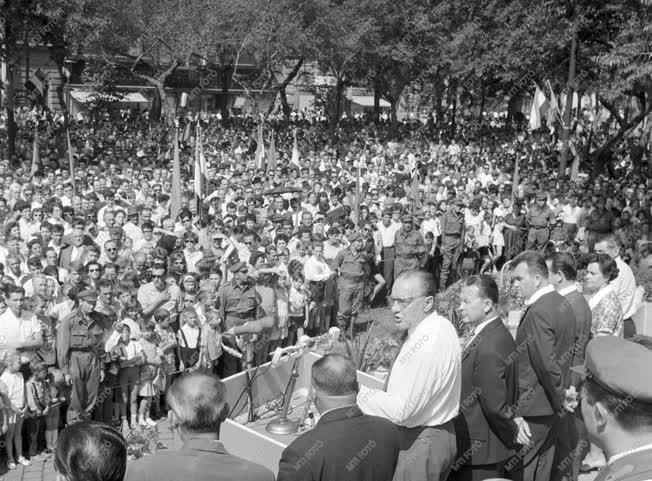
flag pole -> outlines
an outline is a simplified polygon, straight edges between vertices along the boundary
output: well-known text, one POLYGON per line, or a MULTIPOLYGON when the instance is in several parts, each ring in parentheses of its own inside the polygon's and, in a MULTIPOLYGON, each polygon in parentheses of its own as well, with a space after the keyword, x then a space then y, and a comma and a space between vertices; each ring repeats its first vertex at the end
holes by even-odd
POLYGON ((360 159, 358 159, 357 164, 356 187, 356 195, 355 214, 357 227, 360 228, 360 197, 361 193, 360 188, 360 179, 361 175, 360 168, 360 159))
POLYGON ((66 131, 67 142, 69 161, 69 165, 71 180, 73 191, 73 197, 76 193, 76 185, 74 173, 74 159, 70 137, 69 130, 67 126, 66 131))
POLYGON ((179 148, 179 125, 178 120, 175 120, 174 129, 175 127, 174 142, 174 151, 172 177, 171 195, 170 206, 170 216, 175 222, 178 215, 180 207, 181 189, 180 159, 179 148))

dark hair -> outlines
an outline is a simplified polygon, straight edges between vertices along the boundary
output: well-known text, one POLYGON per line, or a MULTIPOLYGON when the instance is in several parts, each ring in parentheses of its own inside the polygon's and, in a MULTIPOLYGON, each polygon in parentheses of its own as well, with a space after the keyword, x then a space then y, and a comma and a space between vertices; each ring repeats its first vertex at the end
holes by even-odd
POLYGON ((588 264, 597 263, 599 268, 600 272, 607 281, 610 282, 614 280, 618 277, 619 270, 615 261, 613 258, 606 254, 594 254, 588 258, 588 264))
POLYGON ((515 269, 519 265, 523 263, 525 264, 530 272, 535 275, 537 274, 547 279, 549 274, 545 258, 539 253, 535 251, 524 251, 515 257, 510 263, 512 269, 515 269))
POLYGON ((498 305, 499 299, 499 292, 498 287, 494 279, 490 276, 485 274, 473 275, 466 280, 465 285, 471 287, 475 287, 478 291, 479 296, 482 298, 491 300, 493 304, 498 305))
POLYGON ((601 402, 623 428, 627 430, 635 430, 652 427, 652 404, 644 403, 628 397, 627 398, 614 395, 593 379, 587 378, 584 384, 584 388, 582 397, 583 401, 592 406, 597 402, 601 402))
POLYGON ((550 269, 553 273, 562 273, 566 280, 572 281, 576 280, 577 274, 577 267, 573 256, 565 252, 556 252, 547 258, 551 262, 550 269))
POLYGON ((330 396, 337 396, 351 394, 356 394, 358 390, 357 373, 355 364, 347 357, 343 355, 332 353, 324 356, 316 361, 312 366, 311 373, 312 381, 316 389, 330 396))
POLYGON ((22 294, 23 296, 25 295, 25 291, 23 287, 14 285, 9 285, 4 288, 5 294, 7 299, 11 294, 16 293, 22 294))
POLYGON ((75 423, 67 426, 60 433, 55 455, 54 465, 57 472, 70 481, 123 481, 126 472, 127 450, 127 443, 120 433, 113 428, 103 423, 90 421, 75 423))

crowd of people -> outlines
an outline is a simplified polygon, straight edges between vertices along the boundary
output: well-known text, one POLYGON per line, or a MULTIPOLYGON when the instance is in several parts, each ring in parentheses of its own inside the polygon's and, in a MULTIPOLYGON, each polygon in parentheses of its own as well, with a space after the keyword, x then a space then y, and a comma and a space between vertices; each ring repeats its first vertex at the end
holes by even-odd
MULTIPOLYGON (((0 252, 3 312, 0 316, 0 341, 4 359, 0 387, 8 469, 54 452, 61 427, 90 419, 115 426, 126 436, 131 430, 152 428, 171 409, 169 388, 182 372, 196 371, 222 378, 267 361, 274 347, 292 345, 304 334, 316 336, 336 325, 351 339, 357 315, 368 306, 389 307, 397 314, 397 327, 408 335, 384 393, 359 390, 359 412, 384 417, 397 426, 394 471, 373 479, 446 479, 455 464, 452 476, 478 476, 473 464, 500 475, 511 475, 505 464, 518 442, 538 447, 520 460, 524 479, 550 480, 554 458, 550 445, 562 431, 578 433, 564 448, 590 447, 583 424, 557 423, 571 383, 570 366, 592 336, 634 337, 633 316, 650 291, 652 202, 644 165, 623 154, 614 176, 556 175, 559 150, 550 135, 519 130, 501 117, 478 123, 460 121, 456 138, 443 134, 434 122, 400 124, 398 140, 388 136, 388 126, 357 118, 344 119, 333 133, 319 116, 295 115, 291 121, 273 120, 266 125, 278 149, 265 170, 255 167, 256 118, 244 117, 223 121, 209 115, 183 119, 179 127, 182 173, 180 206, 171 206, 173 130, 151 124, 139 115, 125 112, 76 119, 70 126, 74 168, 71 176, 62 121, 49 113, 19 110, 16 156, 0 161, 0 215, 4 228, 0 252), (465 353, 479 334, 460 341, 447 320, 433 312, 432 295, 461 279, 468 288, 459 311, 471 326, 486 326, 499 314, 497 292, 489 280, 507 264, 523 297, 536 307, 538 290, 561 292, 541 309, 551 332, 564 332, 537 351, 541 364, 520 359, 511 368, 497 367, 513 398, 490 399, 502 403, 479 439, 504 444, 476 463, 476 452, 460 463, 460 419, 477 407, 464 396, 477 389, 475 371, 467 372, 465 353), (193 170, 194 129, 199 122, 207 167, 199 198, 193 170), (563 306, 578 281, 590 299, 579 316, 575 305, 563 306), (517 390, 531 386, 539 405, 517 390), (579 268, 586 269, 586 279, 578 279, 579 268), (547 362, 558 353, 565 361, 547 362)), ((326 406, 338 407, 339 394, 356 404, 357 385, 348 379, 336 386, 316 377, 326 406)), ((291 460, 282 460, 278 479, 337 479, 338 474, 304 477, 291 460)), ((494 354, 520 351, 501 335, 487 346, 487 366, 498 363, 494 354)), ((530 334, 520 327, 515 343, 541 336, 538 320, 530 334)), ((585 451, 571 467, 557 474, 576 480, 585 451)), ((323 366, 343 375, 350 367, 344 358, 323 366)), ((597 467, 599 452, 593 447, 584 464, 597 467)), ((496 383, 495 371, 481 381, 496 383)))

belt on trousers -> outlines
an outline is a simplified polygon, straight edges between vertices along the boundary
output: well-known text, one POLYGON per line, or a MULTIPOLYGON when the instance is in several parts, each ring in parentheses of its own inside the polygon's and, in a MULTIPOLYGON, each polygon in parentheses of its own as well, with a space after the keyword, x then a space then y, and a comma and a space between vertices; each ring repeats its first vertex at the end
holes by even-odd
POLYGON ((418 256, 418 254, 402 254, 396 257, 410 259, 419 257, 418 256))
POLYGON ((548 226, 531 226, 531 228, 537 230, 548 229, 548 226))
POLYGON ((255 313, 251 312, 246 312, 248 313, 228 313, 226 314, 226 318, 245 319, 253 318, 255 313))
POLYGON ((451 233, 453 234, 444 233, 443 236, 445 237, 449 237, 460 238, 461 236, 461 234, 459 233, 451 233))
POLYGON ((355 281, 357 281, 361 280, 365 277, 362 275, 360 276, 356 276, 348 274, 342 274, 339 276, 343 279, 355 281))
POLYGON ((75 352, 79 352, 88 353, 94 352, 94 348, 90 347, 86 347, 88 348, 71 348, 70 351, 71 353, 75 352))

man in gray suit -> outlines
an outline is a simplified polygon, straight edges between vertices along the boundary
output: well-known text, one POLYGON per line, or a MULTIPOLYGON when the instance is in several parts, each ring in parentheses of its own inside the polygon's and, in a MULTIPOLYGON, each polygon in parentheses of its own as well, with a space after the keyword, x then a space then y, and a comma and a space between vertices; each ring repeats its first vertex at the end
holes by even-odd
MULTIPOLYGON (((557 252, 548 257, 546 261, 549 271, 549 280, 559 294, 564 296, 569 303, 575 315, 575 342, 572 353, 572 366, 584 365, 586 347, 590 339, 592 318, 591 310, 586 299, 578 290, 576 280, 577 274, 575 260, 570 254, 557 252)), ((589 443, 585 425, 578 415, 567 415, 561 422, 566 424, 561 430, 562 435, 558 438, 554 462, 552 479, 578 480, 581 462, 588 451, 589 443), (572 463, 564 462, 565 459, 571 459, 571 453, 575 453, 572 463)), ((571 385, 578 392, 583 379, 577 373, 571 372, 571 385)))

